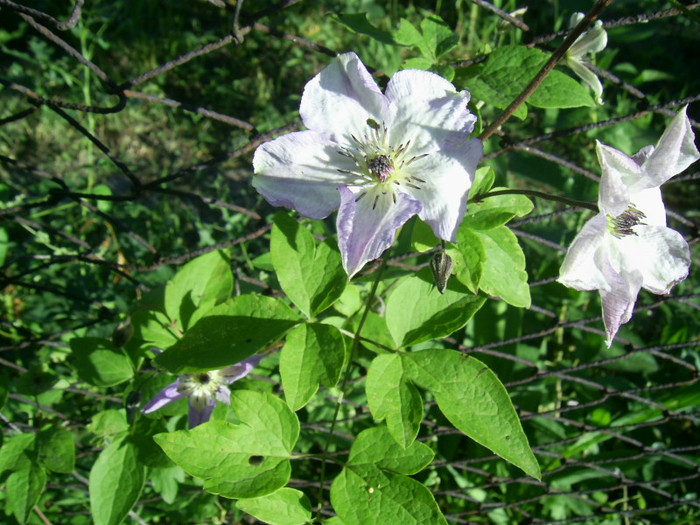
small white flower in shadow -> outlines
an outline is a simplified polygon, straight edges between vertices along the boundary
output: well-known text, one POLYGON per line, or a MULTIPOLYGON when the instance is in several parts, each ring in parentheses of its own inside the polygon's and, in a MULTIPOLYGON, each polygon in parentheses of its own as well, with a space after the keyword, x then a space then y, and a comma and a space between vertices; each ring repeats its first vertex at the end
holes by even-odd
MULTIPOLYGON (((591 87, 595 94, 596 100, 599 104, 603 103, 602 97, 603 87, 597 76, 590 68, 590 63, 586 56, 603 50, 607 44, 607 34, 602 25, 602 21, 596 20, 591 28, 584 32, 567 51, 563 62, 578 76, 587 84, 591 87)), ((570 19, 570 28, 574 28, 584 17, 584 13, 573 13, 570 19)))
POLYGON ((186 397, 189 398, 189 427, 194 428, 200 424, 208 421, 217 403, 222 402, 230 405, 230 390, 226 386, 245 377, 257 366, 264 356, 260 355, 255 355, 236 364, 223 369, 191 374, 184 374, 178 377, 176 381, 162 390, 147 403, 142 410, 145 415, 186 397))

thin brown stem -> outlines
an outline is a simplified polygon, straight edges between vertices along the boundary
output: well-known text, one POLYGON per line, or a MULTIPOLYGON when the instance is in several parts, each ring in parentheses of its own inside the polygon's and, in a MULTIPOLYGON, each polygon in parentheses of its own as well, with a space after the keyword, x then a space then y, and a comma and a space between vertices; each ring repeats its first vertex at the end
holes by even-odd
POLYGON ((535 77, 530 83, 499 117, 485 129, 479 138, 483 141, 487 140, 502 124, 506 122, 519 106, 523 104, 544 80, 563 57, 576 40, 613 0, 599 0, 591 10, 569 34, 564 41, 552 55, 535 77))

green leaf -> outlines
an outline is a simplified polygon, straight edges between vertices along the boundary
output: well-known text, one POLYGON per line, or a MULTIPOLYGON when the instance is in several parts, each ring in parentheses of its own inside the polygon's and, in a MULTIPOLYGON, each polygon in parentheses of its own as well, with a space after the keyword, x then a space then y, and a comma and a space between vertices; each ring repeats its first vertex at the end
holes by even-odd
POLYGON ((271 255, 280 285, 295 305, 308 317, 313 317, 327 308, 340 297, 348 282, 347 275, 342 266, 340 253, 334 241, 329 239, 317 245, 311 233, 298 222, 284 212, 280 212, 276 215, 271 237, 271 255))
POLYGON ((319 383, 331 388, 337 384, 347 353, 344 338, 336 327, 325 324, 304 324, 297 327, 288 334, 280 356, 280 372, 287 404, 295 411, 306 405, 319 388, 319 383))
POLYGON ((474 358, 452 350, 440 349, 434 349, 403 355, 405 368, 413 381, 433 394, 441 411, 457 428, 476 441, 537 479, 541 478, 539 466, 530 447, 508 393, 497 377, 486 365, 474 358))
POLYGON ((149 469, 149 480, 152 484, 153 488, 163 499, 166 503, 171 504, 175 501, 178 493, 179 484, 185 480, 186 473, 178 465, 173 465, 167 468, 153 468, 149 469))
POLYGON ((0 449, 0 476, 6 471, 12 471, 26 469, 34 459, 36 455, 35 445, 36 443, 36 435, 32 433, 26 433, 10 437, 3 445, 0 449))
POLYGON ((386 318, 374 312, 370 311, 367 315, 361 334, 361 344, 368 349, 377 353, 384 353, 397 347, 395 342, 392 338, 388 328, 386 318))
POLYGON ((134 329, 134 333, 131 339, 146 342, 149 347, 154 346, 161 349, 167 348, 175 344, 181 335, 181 331, 170 320, 167 315, 159 310, 151 309, 142 309, 135 312, 131 315, 131 322, 134 329))
POLYGON ((424 414, 422 399, 418 390, 407 378, 400 355, 396 354, 384 354, 376 357, 372 362, 367 373, 366 388, 368 403, 373 416, 377 420, 382 420, 386 418, 387 429, 396 442, 406 449, 416 438, 424 414))
POLYGON ((110 409, 97 412, 92 418, 91 422, 87 426, 87 430, 92 433, 103 438, 117 435, 123 432, 129 431, 129 425, 127 421, 123 410, 110 409))
POLYGON ((115 525, 121 523, 138 500, 143 489, 146 479, 146 470, 142 463, 138 460, 135 448, 129 441, 121 440, 112 443, 101 452, 91 470, 89 478, 90 506, 95 525, 115 525))
POLYGON ((207 315, 195 323, 176 344, 157 356, 155 360, 157 364, 176 374, 219 369, 238 363, 262 349, 299 321, 299 316, 284 303, 274 298, 252 294, 235 297, 210 310, 207 315))
POLYGON ((257 498, 240 500, 236 503, 236 507, 265 523, 276 525, 303 525, 311 522, 312 514, 311 504, 307 496, 299 490, 288 488, 283 488, 271 494, 257 498))
MULTIPOLYGON (((479 74, 467 81, 467 86, 475 97, 502 109, 509 106, 532 80, 549 59, 550 55, 538 49, 524 46, 502 46, 491 53, 479 74)), ((585 87, 575 80, 560 71, 552 71, 528 99, 528 103, 538 107, 549 108, 566 108, 584 106, 592 107, 596 104, 585 87)), ((524 103, 514 115, 522 119, 526 116, 526 108, 524 103)))
POLYGON ((254 498, 269 494, 286 485, 291 473, 290 457, 299 435, 299 424, 296 416, 281 399, 271 394, 235 389, 231 394, 231 404, 241 424, 233 424, 223 421, 211 421, 188 431, 179 431, 167 434, 158 434, 153 437, 169 457, 191 475, 205 479, 204 487, 207 491, 230 498, 254 498))
POLYGON ((587 88, 579 82, 562 72, 553 69, 528 99, 528 103, 536 107, 545 108, 569 108, 585 106, 592 107, 596 105, 587 88))
POLYGON ((430 70, 434 63, 432 59, 420 57, 413 57, 405 60, 403 65, 403 69, 411 69, 430 70))
POLYGON ((75 368, 80 379, 95 386, 104 387, 114 386, 133 378, 134 372, 130 358, 120 349, 115 349, 110 340, 92 337, 83 338, 74 338, 69 342, 72 350, 71 363, 75 368))
MULTIPOLYGON (((488 166, 476 169, 475 179, 470 190, 470 196, 472 197, 486 193, 490 190, 494 183, 495 179, 495 173, 492 167, 488 166)), ((471 208, 472 203, 468 204, 471 208)))
POLYGON ((424 40, 429 45, 434 62, 439 58, 457 46, 459 42, 459 38, 445 21, 437 15, 430 15, 422 20, 421 24, 421 28, 424 40))
POLYGON ((0 226, 0 266, 4 266, 6 261, 7 255, 9 251, 11 245, 9 241, 9 235, 6 228, 0 226))
POLYGON ((379 523, 389 525, 448 525, 429 489, 414 479, 401 475, 384 474, 381 470, 373 466, 364 467, 347 467, 336 477, 331 487, 331 502, 339 517, 344 525, 365 525, 369 523, 379 523))
POLYGON ((459 228, 457 235, 457 244, 455 247, 449 246, 446 251, 453 261, 453 275, 460 281, 467 286, 470 291, 476 294, 480 288, 480 284, 486 262, 486 251, 483 242, 478 234, 467 228, 459 228))
POLYGON ((423 252, 431 249, 438 245, 440 241, 433 232, 432 227, 418 218, 413 222, 412 237, 412 250, 423 252))
POLYGON ((530 290, 527 281, 527 274, 525 270, 526 262, 524 254, 513 232, 507 226, 501 226, 490 230, 476 232, 482 241, 486 254, 486 262, 480 282, 481 289, 488 294, 500 297, 505 301, 513 306, 529 308, 531 303, 530 290))
POLYGON ((430 269, 426 268, 417 274, 401 279, 387 300, 386 313, 386 321, 394 340, 401 347, 437 338, 446 337, 466 324, 484 303, 485 298, 474 295, 455 279, 451 279, 444 294, 440 294, 434 284, 430 269))
MULTIPOLYGON (((530 213, 534 207, 532 201, 524 195, 520 194, 504 194, 486 198, 469 204, 468 211, 461 226, 474 230, 483 230, 492 229, 507 223, 516 216, 521 217, 530 213)), ((496 192, 506 188, 495 188, 491 191, 496 192)))
POLYGON ((336 477, 331 487, 331 501, 338 515, 344 524, 348 525, 372 523, 393 524, 447 524, 444 519, 429 489, 417 481, 406 476, 420 471, 431 462, 434 455, 430 448, 421 443, 415 442, 407 448, 400 447, 390 436, 384 425, 362 431, 353 443, 348 461, 340 475, 336 477))
POLYGON ((231 297, 233 290, 233 279, 230 260, 221 251, 214 251, 195 258, 182 267, 171 281, 167 283, 165 291, 165 309, 170 320, 176 323, 181 332, 189 326, 193 313, 198 309, 208 310, 215 305, 231 297))
POLYGON ((369 36, 376 41, 388 44, 394 44, 396 43, 391 33, 377 29, 367 20, 367 13, 340 13, 342 14, 333 15, 331 19, 336 21, 356 33, 368 35, 369 36))
POLYGON ((387 472, 406 475, 416 474, 428 465, 434 457, 434 452, 425 444, 416 441, 408 447, 400 447, 390 436, 387 429, 384 425, 364 429, 357 437, 352 446, 346 466, 356 466, 373 465, 387 472))
POLYGON ((5 484, 6 498, 12 509, 14 515, 18 522, 23 524, 28 520, 33 508, 37 503, 45 487, 47 478, 44 469, 39 465, 33 462, 14 472, 8 476, 5 484))
POLYGON ((39 432, 37 436, 37 442, 39 459, 45 467, 54 472, 71 474, 75 467, 75 444, 73 440, 73 434, 62 427, 58 426, 53 426, 39 432))
POLYGON ((432 56, 430 47, 421 33, 411 22, 401 17, 399 28, 393 33, 393 38, 398 44, 406 46, 416 46, 424 57, 431 60, 432 56))

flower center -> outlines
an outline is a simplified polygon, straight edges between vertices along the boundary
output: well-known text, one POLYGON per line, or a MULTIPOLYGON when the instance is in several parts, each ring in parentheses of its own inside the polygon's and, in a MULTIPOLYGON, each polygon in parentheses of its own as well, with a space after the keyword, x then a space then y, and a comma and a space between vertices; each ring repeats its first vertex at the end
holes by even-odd
POLYGON ((621 214, 616 217, 607 216, 607 228, 610 233, 617 238, 621 238, 630 235, 637 235, 633 228, 638 225, 646 223, 640 222, 646 217, 644 213, 633 206, 630 206, 621 214))
POLYGON ((354 176, 355 180, 347 185, 362 187, 356 198, 356 202, 363 198, 369 191, 373 195, 373 209, 377 206, 378 200, 385 196, 390 197, 393 203, 397 202, 396 191, 403 186, 416 190, 421 190, 426 181, 411 174, 411 169, 406 170, 411 164, 428 154, 409 156, 411 143, 410 139, 396 147, 390 144, 389 131, 384 123, 380 124, 370 117, 367 121, 367 129, 359 138, 354 135, 350 135, 352 145, 337 151, 337 153, 352 160, 354 164, 353 169, 338 169, 339 172, 354 176))
POLYGON ((394 166, 391 157, 382 154, 367 160, 367 165, 368 171, 378 179, 380 183, 386 183, 394 172, 394 166))

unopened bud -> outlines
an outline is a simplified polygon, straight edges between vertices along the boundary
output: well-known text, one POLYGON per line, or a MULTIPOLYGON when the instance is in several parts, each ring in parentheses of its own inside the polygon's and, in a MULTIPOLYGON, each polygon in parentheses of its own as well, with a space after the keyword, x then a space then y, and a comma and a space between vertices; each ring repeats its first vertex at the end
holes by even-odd
POLYGON ((444 251, 440 251, 435 254, 431 260, 430 265, 433 273, 435 284, 439 292, 443 295, 447 285, 448 281, 451 275, 453 267, 453 263, 452 258, 444 251))

